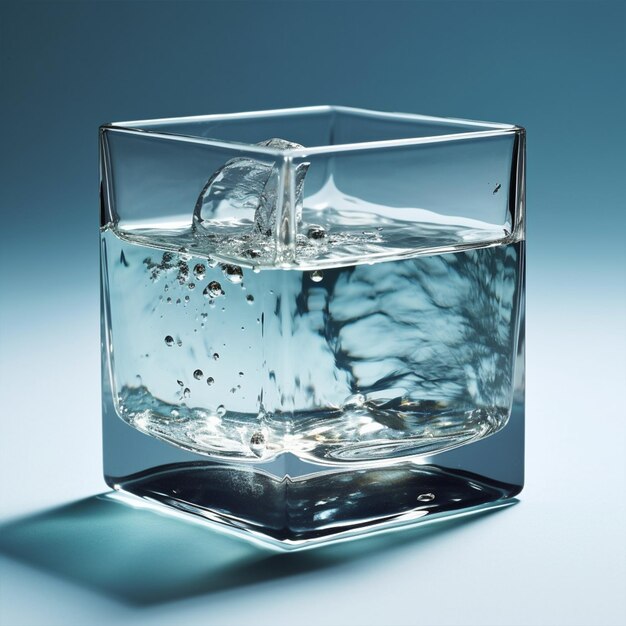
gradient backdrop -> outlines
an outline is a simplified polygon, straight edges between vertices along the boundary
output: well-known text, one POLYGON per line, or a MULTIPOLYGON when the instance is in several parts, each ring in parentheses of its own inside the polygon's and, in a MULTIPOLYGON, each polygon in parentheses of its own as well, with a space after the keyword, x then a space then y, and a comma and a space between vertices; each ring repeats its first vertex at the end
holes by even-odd
POLYGON ((1 178, 0 339, 2 518, 28 517, 0 528, 0 622, 9 626, 51 624, 338 624, 621 624, 626 620, 624 510, 625 271, 625 144, 626 11, 622 2, 180 2, 5 2, 0 5, 1 178), (220 537, 142 511, 125 512, 117 505, 91 499, 40 516, 34 513, 102 492, 99 412, 98 207, 97 126, 107 121, 249 110, 325 103, 517 123, 528 130, 528 374, 527 484, 519 506, 430 537, 403 534, 385 544, 366 542, 317 556, 262 560, 220 537))

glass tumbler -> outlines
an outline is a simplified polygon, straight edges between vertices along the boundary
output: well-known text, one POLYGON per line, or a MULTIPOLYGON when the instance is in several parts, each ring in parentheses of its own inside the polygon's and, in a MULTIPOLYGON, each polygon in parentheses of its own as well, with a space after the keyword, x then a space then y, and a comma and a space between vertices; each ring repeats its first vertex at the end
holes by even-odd
POLYGON ((519 126, 327 106, 106 124, 100 129, 101 177, 102 392, 105 479, 112 487, 282 549, 293 549, 508 504, 523 485, 524 351, 524 130, 519 126))

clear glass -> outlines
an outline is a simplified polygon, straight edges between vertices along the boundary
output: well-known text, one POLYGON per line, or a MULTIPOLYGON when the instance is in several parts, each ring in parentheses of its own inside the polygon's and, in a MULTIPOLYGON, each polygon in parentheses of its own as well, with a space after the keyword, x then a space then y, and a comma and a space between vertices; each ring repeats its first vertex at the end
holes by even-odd
POLYGON ((508 503, 523 485, 524 349, 524 130, 518 126, 325 106, 320 107, 109 124, 101 128, 102 351, 105 478, 112 486, 288 550, 508 503))

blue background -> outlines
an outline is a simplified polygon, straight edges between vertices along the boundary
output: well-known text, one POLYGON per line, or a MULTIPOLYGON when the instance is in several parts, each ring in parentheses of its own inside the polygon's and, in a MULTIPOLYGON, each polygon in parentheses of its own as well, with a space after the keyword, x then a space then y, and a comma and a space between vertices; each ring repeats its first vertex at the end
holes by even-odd
POLYGON ((321 573, 304 560, 288 566, 266 563, 256 576, 216 592, 207 581, 224 575, 224 563, 188 548, 202 536, 180 528, 138 532, 155 522, 94 512, 31 518, 6 529, 18 560, 4 559, 2 614, 7 624, 206 623, 208 610, 219 623, 305 623, 554 624, 621 623, 626 615, 622 591, 626 583, 623 492, 625 307, 624 190, 626 15, 624 3, 590 2, 13 2, 0 4, 1 136, 1 345, 3 518, 12 518, 102 492, 99 419, 98 200, 97 126, 108 121, 250 110, 326 103, 516 123, 528 128, 528 479, 521 505, 450 533, 378 551, 368 559, 336 551, 321 573), (182 604, 157 603, 158 585, 140 610, 100 573, 119 572, 120 552, 130 552, 150 563, 133 578, 170 575, 182 604), (507 610, 523 594, 522 606, 507 610), (83 568, 90 559, 101 569, 83 568))

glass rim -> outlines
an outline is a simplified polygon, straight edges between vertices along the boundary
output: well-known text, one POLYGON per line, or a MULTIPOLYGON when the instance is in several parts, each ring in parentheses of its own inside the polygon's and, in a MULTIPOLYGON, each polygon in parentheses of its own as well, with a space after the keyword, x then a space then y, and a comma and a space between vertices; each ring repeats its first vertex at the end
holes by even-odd
POLYGON ((443 117, 409 113, 386 112, 354 107, 331 105, 317 105, 319 106, 298 107, 242 112, 161 118, 105 123, 100 126, 100 133, 111 131, 127 134, 134 134, 152 138, 198 144, 233 150, 239 150, 278 158, 302 158, 306 156, 381 149, 409 147, 415 145, 441 143, 504 136, 514 134, 525 134, 525 129, 521 126, 517 125, 449 117, 443 117), (175 124, 259 119, 278 116, 295 116, 313 113, 334 113, 337 112, 367 116, 373 119, 394 120, 435 124, 455 124, 482 129, 444 134, 316 146, 281 149, 262 146, 252 143, 204 137, 140 127, 166 123, 175 124))

